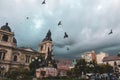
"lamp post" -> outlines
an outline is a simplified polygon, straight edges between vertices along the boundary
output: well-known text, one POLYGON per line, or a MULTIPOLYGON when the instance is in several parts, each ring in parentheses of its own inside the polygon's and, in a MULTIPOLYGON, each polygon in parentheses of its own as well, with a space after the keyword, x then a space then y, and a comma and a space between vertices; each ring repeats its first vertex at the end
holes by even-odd
POLYGON ((36 70, 39 66, 38 65, 40 61, 41 63, 41 58, 36 57, 32 59, 32 61, 34 64, 35 71, 34 76, 37 77, 35 76, 36 70))

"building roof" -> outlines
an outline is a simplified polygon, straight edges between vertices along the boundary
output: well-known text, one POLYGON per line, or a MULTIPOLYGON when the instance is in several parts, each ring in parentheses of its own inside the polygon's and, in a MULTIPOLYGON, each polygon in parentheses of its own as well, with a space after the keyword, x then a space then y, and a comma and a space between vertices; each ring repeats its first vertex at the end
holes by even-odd
POLYGON ((30 47, 20 47, 17 49, 20 49, 32 52, 36 52, 37 51, 30 47))
POLYGON ((9 26, 8 27, 8 23, 7 23, 1 27, 1 30, 5 30, 6 31, 11 32, 11 30, 9 26))
POLYGON ((109 61, 113 61, 120 60, 120 57, 116 56, 107 56, 109 57, 104 57, 103 60, 103 62, 109 61))

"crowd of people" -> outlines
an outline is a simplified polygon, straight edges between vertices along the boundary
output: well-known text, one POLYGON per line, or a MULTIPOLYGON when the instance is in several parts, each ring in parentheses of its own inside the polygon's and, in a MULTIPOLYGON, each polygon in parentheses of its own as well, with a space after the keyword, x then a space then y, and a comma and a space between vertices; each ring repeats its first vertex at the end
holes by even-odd
POLYGON ((87 75, 86 78, 92 80, 120 80, 120 73, 108 73, 100 74, 99 73, 95 74, 87 75))

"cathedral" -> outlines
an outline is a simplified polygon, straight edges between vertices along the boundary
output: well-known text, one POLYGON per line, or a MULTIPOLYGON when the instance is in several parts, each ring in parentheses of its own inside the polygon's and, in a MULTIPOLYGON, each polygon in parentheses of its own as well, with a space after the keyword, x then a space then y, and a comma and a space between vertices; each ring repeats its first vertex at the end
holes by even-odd
POLYGON ((4 68, 6 72, 15 68, 22 66, 25 68, 29 68, 29 64, 31 63, 32 58, 34 58, 39 55, 42 54, 44 55, 44 62, 45 66, 53 67, 54 65, 54 61, 55 61, 54 59, 52 50, 53 46, 51 35, 50 29, 48 32, 46 35, 46 36, 43 40, 39 45, 38 47, 38 51, 35 51, 34 49, 27 47, 17 47, 17 41, 14 35, 15 35, 14 32, 13 33, 11 29, 8 24, 7 22, 5 25, 1 26, 0 31, 0 67, 4 67, 4 68))

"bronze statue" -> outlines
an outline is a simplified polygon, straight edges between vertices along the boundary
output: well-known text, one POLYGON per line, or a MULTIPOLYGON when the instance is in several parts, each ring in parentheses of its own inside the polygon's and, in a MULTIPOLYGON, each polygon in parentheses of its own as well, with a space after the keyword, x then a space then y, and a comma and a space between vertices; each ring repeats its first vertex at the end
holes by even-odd
POLYGON ((3 30, 11 32, 11 30, 9 26, 8 27, 8 23, 7 23, 1 27, 1 30, 3 30))
POLYGON ((49 30, 46 36, 47 39, 50 39, 51 37, 51 31, 49 30))
POLYGON ((52 41, 51 35, 51 31, 49 30, 46 36, 43 41, 47 41, 48 40, 52 41))

